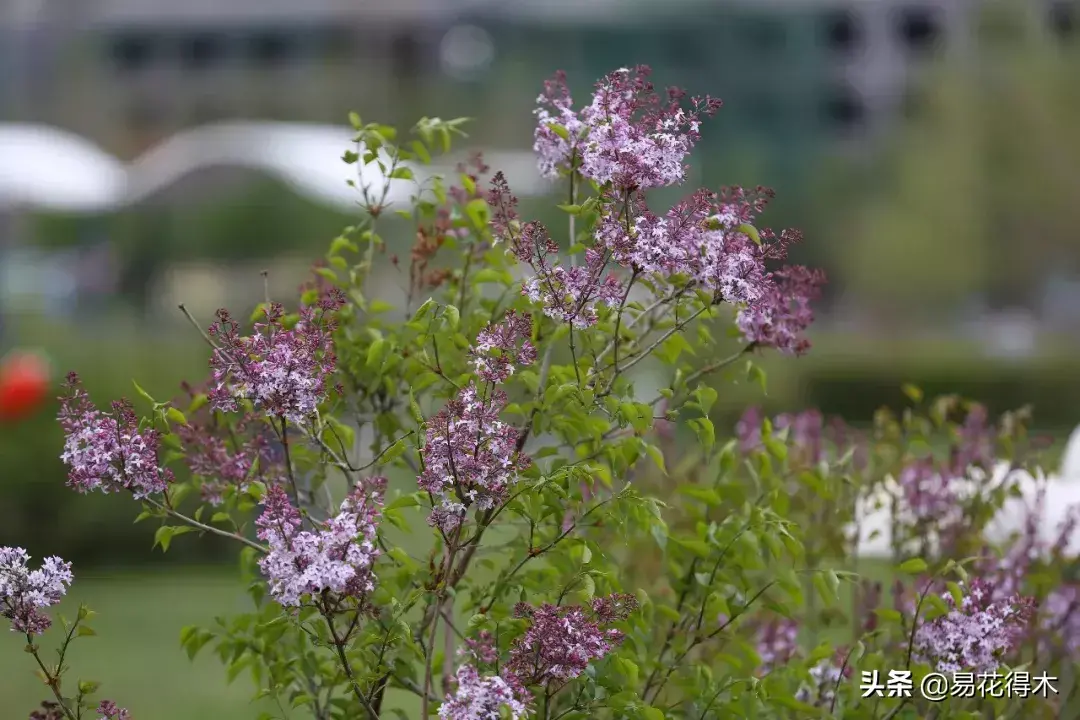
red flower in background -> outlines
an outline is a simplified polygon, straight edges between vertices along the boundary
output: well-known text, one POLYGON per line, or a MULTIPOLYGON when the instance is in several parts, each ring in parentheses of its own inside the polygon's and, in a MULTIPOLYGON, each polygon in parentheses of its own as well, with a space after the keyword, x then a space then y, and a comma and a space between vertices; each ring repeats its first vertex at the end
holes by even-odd
POLYGON ((31 415, 45 403, 49 390, 51 373, 48 361, 40 354, 28 351, 14 351, 0 361, 0 421, 18 421, 31 415))

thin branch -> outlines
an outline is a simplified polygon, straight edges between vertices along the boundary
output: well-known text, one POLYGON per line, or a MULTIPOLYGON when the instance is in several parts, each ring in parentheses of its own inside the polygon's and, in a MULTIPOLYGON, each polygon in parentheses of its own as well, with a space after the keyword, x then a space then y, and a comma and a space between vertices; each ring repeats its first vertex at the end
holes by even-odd
POLYGON ((241 535, 208 525, 180 513, 150 498, 145 498, 145 502, 160 511, 164 512, 168 515, 200 530, 240 542, 262 553, 268 553, 268 548, 241 535))

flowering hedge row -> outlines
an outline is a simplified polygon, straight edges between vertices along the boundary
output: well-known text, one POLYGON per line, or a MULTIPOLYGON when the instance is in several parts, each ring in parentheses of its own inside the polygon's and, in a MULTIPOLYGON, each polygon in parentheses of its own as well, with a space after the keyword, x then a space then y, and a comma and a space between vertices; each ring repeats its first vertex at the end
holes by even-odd
MULTIPOLYGON (((948 397, 894 419, 882 414, 873 433, 862 438, 811 413, 769 420, 748 415, 731 443, 716 442, 714 376, 733 369, 761 378, 752 358, 762 351, 803 354, 821 273, 783 262, 798 233, 756 227, 770 193, 764 189, 699 190, 669 210, 652 209, 647 190, 681 183, 702 122, 721 108, 717 100, 653 91, 646 68, 616 70, 599 82, 588 104, 576 109, 561 76, 548 83, 539 99, 535 143, 541 171, 565 188, 566 231, 522 219, 506 179, 477 159, 454 179, 419 183, 411 208, 386 207, 386 186, 357 185, 365 218, 336 239, 294 314, 268 297, 248 326, 223 309, 202 336, 213 350, 209 379, 170 403, 139 393, 152 411, 141 419, 128 400, 97 409, 72 373, 60 414, 73 490, 131 495, 164 550, 183 533, 215 534, 240 544, 254 609, 211 628, 186 628, 180 641, 191 656, 212 645, 231 677, 245 672, 285 718, 294 707, 316 718, 443 718, 447 720, 764 717, 998 717, 1007 700, 987 694, 933 703, 912 694, 867 692, 849 678, 906 675, 916 688, 932 673, 999 673, 1016 683, 1025 661, 1062 669, 1074 648, 1070 587, 1061 583, 1063 544, 1042 547, 1036 525, 1003 554, 982 542, 982 530, 1030 460, 1023 415, 1010 414, 994 425, 980 408, 948 397), (891 502, 897 583, 891 594, 861 580, 851 563, 861 506, 883 497, 891 502), (380 219, 393 210, 415 222, 418 239, 407 262, 391 257, 386 266, 408 284, 408 306, 398 309, 363 294, 381 252, 380 219), (670 383, 653 398, 635 392, 633 370, 646 361, 666 366, 670 383), (674 422, 691 429, 698 442, 690 449, 671 439, 674 422), (934 456, 937 435, 948 443, 948 457, 934 456), (187 467, 193 479, 179 482, 170 467, 187 467), (1005 475, 991 473, 1003 457, 1011 463, 1005 475)), ((87 629, 88 609, 61 623, 60 663, 47 664, 38 643, 73 579, 71 565, 53 557, 33 571, 24 551, 5 547, 0 556, 0 609, 24 640, 51 695, 31 718, 129 718, 90 682, 67 683, 66 648, 87 629)), ((378 164, 388 178, 412 179, 406 161, 427 162, 462 133, 460 121, 421 120, 410 139, 354 116, 357 150, 345 153, 346 163, 378 164)), ((1027 699, 1023 713, 1057 713, 1063 697, 1027 699)))

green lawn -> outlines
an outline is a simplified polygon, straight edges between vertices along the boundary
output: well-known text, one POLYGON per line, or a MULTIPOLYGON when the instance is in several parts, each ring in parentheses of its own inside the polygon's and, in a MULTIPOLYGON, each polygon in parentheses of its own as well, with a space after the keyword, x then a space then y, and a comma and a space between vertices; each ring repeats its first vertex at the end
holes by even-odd
MULTIPOLYGON (((136 717, 158 720, 190 720, 197 717, 234 720, 249 720, 271 707, 249 702, 254 691, 249 679, 242 676, 228 687, 216 655, 208 651, 191 662, 178 643, 181 627, 192 624, 212 625, 213 616, 245 611, 250 603, 235 576, 223 571, 172 570, 154 575, 106 574, 80 575, 60 611, 72 618, 79 602, 84 602, 98 613, 91 623, 99 635, 77 639, 68 654, 73 676, 102 682, 101 696, 116 700, 136 717)), ((24 643, 12 632, 0 641, 0 704, 5 718, 25 717, 49 692, 35 676, 33 659, 23 651, 24 643)), ((60 628, 54 628, 41 639, 46 661, 54 657, 60 628)))

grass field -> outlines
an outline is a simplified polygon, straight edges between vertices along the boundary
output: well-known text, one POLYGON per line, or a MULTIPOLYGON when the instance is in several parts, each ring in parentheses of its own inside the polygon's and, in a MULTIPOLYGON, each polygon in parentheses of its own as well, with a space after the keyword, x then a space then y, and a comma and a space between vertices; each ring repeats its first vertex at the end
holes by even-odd
MULTIPOLYGON (((251 720, 262 710, 273 710, 272 706, 252 704, 253 686, 243 675, 228 687, 217 658, 210 651, 191 662, 178 643, 181 628, 190 624, 212 625, 213 616, 244 611, 250 603, 235 575, 226 569, 218 571, 171 570, 166 574, 139 575, 99 573, 79 576, 60 612, 72 618, 79 602, 84 602, 99 614, 90 623, 99 635, 77 639, 68 654, 73 676, 102 681, 101 696, 115 699, 137 718, 160 720, 189 720, 196 718, 251 720)), ((25 718, 39 702, 50 695, 35 675, 33 659, 23 651, 24 642, 13 632, 0 639, 0 706, 3 718, 25 718)), ((41 642, 46 662, 54 658, 59 628, 45 634, 41 642)))

